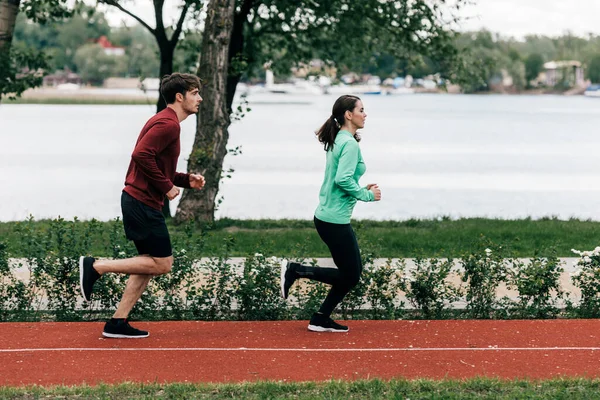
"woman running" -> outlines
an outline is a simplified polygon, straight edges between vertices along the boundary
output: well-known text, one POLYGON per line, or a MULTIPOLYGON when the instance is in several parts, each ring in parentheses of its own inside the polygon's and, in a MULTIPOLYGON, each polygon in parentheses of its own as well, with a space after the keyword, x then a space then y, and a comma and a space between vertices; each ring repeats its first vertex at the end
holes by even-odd
POLYGON ((357 200, 368 202, 381 200, 381 192, 377 184, 369 184, 365 187, 359 187, 358 180, 367 171, 359 147, 360 136, 356 132, 365 126, 366 115, 361 99, 355 96, 345 95, 338 98, 333 106, 332 114, 316 133, 326 152, 326 164, 324 180, 319 195, 319 203, 314 216, 314 223, 319 236, 328 247, 337 268, 327 268, 308 266, 290 262, 285 258, 281 263, 281 290, 283 298, 287 298, 290 288, 297 279, 304 278, 321 282, 331 285, 331 289, 318 311, 312 315, 308 327, 309 331, 322 332, 347 332, 349 328, 333 321, 330 316, 335 308, 359 281, 362 269, 360 252, 355 234, 350 224, 352 213, 357 200))

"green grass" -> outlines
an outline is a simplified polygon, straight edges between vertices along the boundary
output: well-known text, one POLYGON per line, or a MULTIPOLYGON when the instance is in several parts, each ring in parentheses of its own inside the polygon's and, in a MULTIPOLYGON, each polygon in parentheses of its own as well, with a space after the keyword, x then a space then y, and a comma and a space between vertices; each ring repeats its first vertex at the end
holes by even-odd
MULTIPOLYGON (((458 257, 475 248, 478 240, 482 235, 509 249, 507 256, 532 257, 538 252, 554 247, 560 257, 575 257, 570 249, 591 250, 600 244, 600 222, 592 221, 547 219, 533 220, 529 219, 517 220, 483 219, 473 218, 456 220, 444 219, 434 220, 380 221, 354 221, 353 225, 362 248, 374 249, 377 257, 451 256, 458 257)), ((232 237, 234 242, 232 256, 245 256, 259 251, 266 255, 287 256, 330 257, 328 249, 320 240, 310 220, 241 220, 221 219, 201 238, 201 228, 194 228, 192 240, 205 240, 203 255, 208 256, 220 255, 225 241, 232 237)), ((25 257, 24 237, 15 231, 16 226, 24 226, 25 222, 0 222, 0 240, 7 245, 11 257, 25 257)), ((94 237, 92 253, 99 256, 107 256, 105 245, 109 240, 110 222, 101 222, 102 233, 94 237)), ((184 239, 184 226, 175 226, 170 222, 169 227, 175 247, 184 239)), ((48 231, 50 220, 31 221, 31 229, 40 232, 48 231)))
POLYGON ((37 386, 20 388, 4 387, 0 388, 0 399, 28 399, 50 398, 73 399, 184 399, 329 399, 333 400, 362 399, 555 399, 600 399, 600 380, 580 379, 558 379, 542 381, 506 380, 483 378, 476 378, 467 380, 411 380, 397 379, 389 381, 373 380, 348 382, 342 381, 295 383, 261 382, 255 383, 229 384, 131 384, 66 387, 62 386, 45 388, 37 386))

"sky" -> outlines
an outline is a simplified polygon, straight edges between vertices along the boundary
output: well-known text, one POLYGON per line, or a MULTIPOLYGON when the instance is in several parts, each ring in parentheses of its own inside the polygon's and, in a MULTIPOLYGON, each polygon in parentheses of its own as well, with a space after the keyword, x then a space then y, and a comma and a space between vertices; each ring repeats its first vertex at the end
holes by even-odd
MULTIPOLYGON (((476 3, 468 6, 461 10, 459 15, 464 18, 458 29, 462 31, 477 30, 484 28, 495 33, 499 33, 504 36, 520 39, 529 34, 534 34, 552 36, 559 36, 569 31, 579 36, 586 36, 590 33, 600 35, 600 0, 472 0, 476 3)), ((148 0, 139 0, 135 2, 125 2, 128 9, 144 19, 150 26, 154 26, 152 2, 148 0)), ((178 6, 182 2, 178 0, 166 0, 164 9, 165 21, 173 21, 179 14, 178 6)), ((129 26, 133 20, 121 12, 111 7, 107 16, 111 25, 119 26, 124 19, 129 26)))
POLYGON ((460 14, 468 19, 463 22, 460 30, 477 30, 484 28, 490 31, 519 39, 529 34, 536 34, 550 36, 559 36, 569 31, 579 36, 587 36, 590 32, 600 36, 600 25, 598 17, 600 16, 600 0, 477 0, 477 4, 468 7, 460 14))

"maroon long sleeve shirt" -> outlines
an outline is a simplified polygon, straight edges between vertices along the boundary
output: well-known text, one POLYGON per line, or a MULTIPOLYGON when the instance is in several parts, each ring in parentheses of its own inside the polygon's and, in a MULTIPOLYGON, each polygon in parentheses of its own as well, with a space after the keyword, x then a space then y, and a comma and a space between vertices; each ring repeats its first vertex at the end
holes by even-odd
POLYGON ((189 174, 180 173, 176 172, 177 163, 180 152, 180 124, 176 112, 168 107, 151 118, 144 126, 139 136, 134 149, 126 176, 124 191, 136 199, 153 208, 161 210, 164 202, 165 195, 174 186, 186 188, 190 188, 189 179, 189 174))

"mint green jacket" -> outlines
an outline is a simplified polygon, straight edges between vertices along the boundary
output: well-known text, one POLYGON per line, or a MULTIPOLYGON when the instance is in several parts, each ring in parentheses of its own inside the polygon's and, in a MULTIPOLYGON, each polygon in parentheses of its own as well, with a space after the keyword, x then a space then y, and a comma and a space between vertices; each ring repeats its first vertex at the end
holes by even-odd
POLYGON ((319 204, 315 212, 315 217, 326 222, 340 224, 346 224, 350 223, 353 210, 357 200, 366 201, 374 201, 374 194, 365 187, 361 187, 358 182, 360 178, 366 172, 366 167, 362 157, 358 143, 350 132, 341 129, 337 135, 333 147, 326 152, 326 164, 324 180, 319 195, 319 204))

